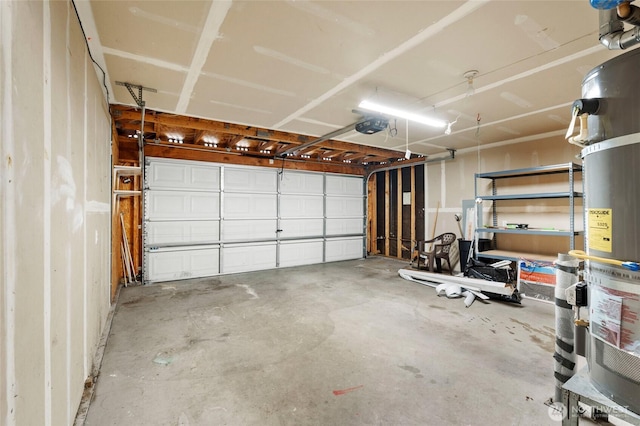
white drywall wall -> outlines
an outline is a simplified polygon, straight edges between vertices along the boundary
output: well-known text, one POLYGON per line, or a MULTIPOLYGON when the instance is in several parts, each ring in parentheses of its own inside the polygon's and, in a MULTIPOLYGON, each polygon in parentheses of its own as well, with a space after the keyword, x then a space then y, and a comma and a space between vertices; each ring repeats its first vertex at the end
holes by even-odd
POLYGON ((0 104, 2 120, 1 133, 0 233, 2 238, 0 249, 0 425, 72 425, 109 308, 110 196, 110 119, 104 94, 91 61, 72 5, 69 1, 33 2, 0 2, 0 104))

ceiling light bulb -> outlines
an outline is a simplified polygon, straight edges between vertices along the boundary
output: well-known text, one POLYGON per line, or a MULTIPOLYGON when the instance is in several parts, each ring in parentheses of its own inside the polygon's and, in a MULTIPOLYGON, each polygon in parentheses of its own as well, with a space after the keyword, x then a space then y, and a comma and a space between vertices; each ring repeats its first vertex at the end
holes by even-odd
POLYGON ((471 70, 464 73, 463 76, 467 81, 467 88, 465 96, 468 98, 469 97, 473 96, 475 93, 475 89, 473 83, 474 78, 479 74, 479 71, 475 70, 471 70))
POLYGON ((472 96, 475 94, 475 90, 474 88, 472 79, 469 79, 467 89, 465 95, 468 97, 472 96))
POLYGON ((446 134, 444 135, 450 135, 452 131, 451 126, 456 123, 459 117, 459 116, 452 122, 448 122, 447 126, 444 133, 446 134))

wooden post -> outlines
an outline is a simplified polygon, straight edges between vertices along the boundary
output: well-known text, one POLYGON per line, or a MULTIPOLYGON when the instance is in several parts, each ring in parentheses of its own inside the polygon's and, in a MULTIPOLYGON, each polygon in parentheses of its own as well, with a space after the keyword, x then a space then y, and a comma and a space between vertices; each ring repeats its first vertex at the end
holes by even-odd
POLYGON ((396 213, 397 211, 396 226, 397 231, 396 234, 396 257, 402 259, 402 239, 403 235, 402 228, 402 218, 403 207, 402 198, 402 169, 396 169, 397 179, 397 200, 396 213))
POLYGON ((417 243, 416 240, 416 187, 415 166, 411 166, 410 173, 411 200, 410 213, 410 230, 411 246, 410 250, 412 250, 410 254, 410 258, 414 257, 413 256, 413 250, 417 243))
POLYGON ((390 213, 390 175, 388 169, 385 173, 385 250, 384 255, 389 257, 390 249, 390 213))
POLYGON ((372 254, 378 254, 379 252, 377 248, 377 175, 373 174, 367 183, 368 191, 368 252, 372 254))
MULTIPOLYGON (((120 242, 122 238, 120 230, 118 211, 118 203, 117 198, 112 195, 112 202, 111 247, 111 300, 113 301, 116 295, 122 271, 120 242)), ((118 138, 117 130, 114 122, 112 122, 112 142, 111 146, 112 150, 112 174, 113 172, 113 165, 118 164, 119 159, 118 138)), ((112 192, 117 188, 113 187, 112 192)))
MULTIPOLYGON (((437 225, 438 217, 440 206, 440 201, 438 201, 435 215, 434 222, 432 230, 430 239, 433 240, 435 237, 436 229, 437 225)), ((430 251, 433 247, 433 243, 434 242, 430 243, 429 249, 430 251)))

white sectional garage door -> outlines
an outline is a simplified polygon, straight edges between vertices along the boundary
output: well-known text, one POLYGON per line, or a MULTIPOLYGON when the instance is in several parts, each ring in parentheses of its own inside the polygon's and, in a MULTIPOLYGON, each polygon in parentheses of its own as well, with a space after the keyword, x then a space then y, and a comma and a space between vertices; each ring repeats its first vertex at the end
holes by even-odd
POLYGON ((361 258, 364 252, 364 212, 363 179, 359 177, 252 167, 233 166, 182 160, 147 158, 145 172, 145 219, 144 224, 145 282, 175 280, 361 258))

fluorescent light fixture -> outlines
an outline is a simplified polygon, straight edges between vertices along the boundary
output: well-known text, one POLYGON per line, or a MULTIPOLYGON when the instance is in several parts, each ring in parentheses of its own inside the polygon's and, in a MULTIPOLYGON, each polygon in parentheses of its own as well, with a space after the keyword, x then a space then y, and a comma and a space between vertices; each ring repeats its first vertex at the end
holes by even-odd
POLYGON ((440 128, 444 128, 447 126, 447 122, 440 120, 390 107, 378 104, 365 100, 359 104, 359 108, 373 111, 392 116, 409 120, 434 127, 440 128))

